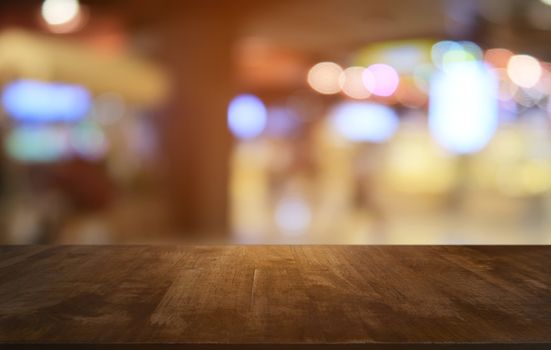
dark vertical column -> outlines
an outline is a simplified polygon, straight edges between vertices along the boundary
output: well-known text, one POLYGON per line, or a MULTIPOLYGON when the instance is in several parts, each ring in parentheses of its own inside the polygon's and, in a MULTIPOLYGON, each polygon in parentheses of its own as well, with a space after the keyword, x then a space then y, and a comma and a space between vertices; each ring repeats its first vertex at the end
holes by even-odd
POLYGON ((214 1, 174 1, 160 25, 163 45, 163 55, 173 83, 172 95, 161 124, 163 150, 166 167, 166 183, 175 222, 181 232, 187 235, 223 235, 228 233, 228 189, 229 159, 232 143, 226 124, 226 112, 231 93, 231 49, 235 26, 235 16, 224 2, 214 1))

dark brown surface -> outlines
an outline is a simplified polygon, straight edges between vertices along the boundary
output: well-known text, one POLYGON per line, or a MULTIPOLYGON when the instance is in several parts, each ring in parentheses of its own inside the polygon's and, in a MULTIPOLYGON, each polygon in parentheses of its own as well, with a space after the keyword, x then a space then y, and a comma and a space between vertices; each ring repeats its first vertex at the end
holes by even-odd
POLYGON ((10 347, 18 343, 45 344, 123 344, 124 349, 140 343, 139 349, 163 347, 180 348, 182 344, 211 344, 208 348, 226 344, 292 344, 296 347, 306 344, 357 344, 350 347, 419 349, 426 346, 455 349, 454 344, 478 348, 493 344, 508 348, 551 348, 551 247, 379 246, 202 246, 198 247, 126 246, 94 247, 76 246, 72 247, 0 247, 0 343, 10 347))

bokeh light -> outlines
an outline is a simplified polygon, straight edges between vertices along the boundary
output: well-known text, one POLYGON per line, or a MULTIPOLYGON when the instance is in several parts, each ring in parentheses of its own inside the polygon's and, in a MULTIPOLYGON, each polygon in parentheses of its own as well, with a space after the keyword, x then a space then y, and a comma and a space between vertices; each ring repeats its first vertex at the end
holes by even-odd
POLYGON ((69 22, 77 16, 79 12, 79 4, 78 0, 45 0, 42 5, 41 12, 42 16, 47 23, 51 25, 61 25, 69 22))
MULTIPOLYGON (((367 98, 372 94, 368 90, 364 84, 363 80, 363 76, 365 69, 364 67, 355 66, 346 68, 341 74, 339 80, 339 84, 341 88, 343 93, 348 96, 355 99, 363 99, 367 98)), ((369 78, 374 79, 370 73, 366 76, 369 78)))
POLYGON ((446 69, 447 65, 459 62, 480 61, 483 57, 482 49, 476 44, 469 41, 456 42, 447 40, 445 41, 441 41, 433 45, 431 52, 432 61, 435 66, 441 69, 446 69))
POLYGON ((441 146, 454 153, 463 154, 476 152, 483 148, 490 140, 495 132, 497 125, 497 78, 492 70, 485 65, 477 62, 461 62, 449 64, 446 70, 436 73, 431 84, 429 108, 429 124, 432 135, 441 146))
POLYGON ((360 50, 355 55, 353 61, 355 65, 364 66, 366 67, 375 63, 385 63, 390 65, 394 68, 401 74, 407 75, 412 74, 414 69, 418 66, 430 62, 430 49, 433 43, 432 40, 422 39, 420 40, 398 40, 384 41, 376 43, 370 43, 360 50))
POLYGON ((107 141, 102 129, 93 123, 89 122, 84 122, 72 128, 70 132, 69 139, 70 145, 74 153, 85 159, 96 160, 103 157, 107 150, 107 141))
POLYGON ((509 76, 513 82, 520 86, 525 88, 529 88, 535 86, 539 81, 542 75, 542 69, 541 65, 538 60, 531 56, 527 55, 515 55, 510 58, 507 67, 507 71, 509 76))
POLYGON ((481 47, 475 43, 471 41, 461 41, 460 43, 462 46, 464 51, 466 52, 477 61, 481 61, 484 57, 484 53, 481 47))
POLYGON ((378 143, 389 139, 395 132, 399 123, 398 118, 393 109, 384 105, 365 102, 346 102, 337 106, 331 113, 331 125, 340 135, 349 140, 359 142, 371 142, 378 143))
POLYGON ((87 114, 91 107, 91 97, 89 92, 83 87, 79 85, 73 85, 58 83, 51 83, 28 80, 18 80, 5 86, 2 96, 2 104, 4 108, 11 117, 20 121, 40 121, 44 122, 51 121, 72 121, 79 120, 87 114))
POLYGON ((81 28, 86 22, 88 18, 88 11, 79 4, 78 0, 45 0, 42 5, 41 14, 48 30, 58 34, 67 33, 75 31, 81 28))
POLYGON ((231 131, 237 138, 244 139, 250 139, 256 137, 262 133, 267 123, 267 111, 263 102, 256 96, 249 94, 244 94, 236 97, 230 102, 228 110, 228 124, 231 131))
POLYGON ((392 67, 386 64, 373 64, 367 68, 364 73, 364 85, 369 91, 375 95, 384 97, 391 96, 396 90, 399 84, 399 76, 396 70, 392 67), (372 75, 373 81, 371 78, 372 75))
POLYGON ((305 231, 308 227, 312 218, 312 214, 307 202, 302 198, 298 196, 289 196, 281 199, 278 203, 275 212, 275 219, 276 223, 283 233, 289 235, 298 235, 305 231))
POLYGON ((506 49, 500 48, 495 48, 491 49, 487 49, 484 55, 484 60, 491 65, 496 68, 506 68, 510 58, 514 55, 512 51, 506 49))
POLYGON ((339 81, 341 74, 343 71, 341 67, 335 63, 331 62, 322 62, 315 65, 309 70, 307 78, 308 84, 316 91, 323 94, 335 94, 340 92, 341 87, 339 81))
POLYGON ((17 127, 9 132, 5 141, 6 152, 12 158, 23 162, 40 163, 56 161, 68 155, 68 142, 67 135, 64 129, 52 126, 34 125, 36 126, 23 126, 17 127))
POLYGON ((446 41, 441 41, 434 44, 431 49, 431 56, 433 63, 437 67, 442 68, 444 61, 444 57, 447 52, 451 51, 455 51, 462 50, 462 46, 458 43, 453 41, 445 40, 446 41))

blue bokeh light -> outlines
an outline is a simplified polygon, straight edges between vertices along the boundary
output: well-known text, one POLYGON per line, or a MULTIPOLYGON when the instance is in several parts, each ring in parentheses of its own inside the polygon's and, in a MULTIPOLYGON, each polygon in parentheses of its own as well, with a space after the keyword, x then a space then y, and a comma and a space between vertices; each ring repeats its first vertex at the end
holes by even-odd
POLYGON ((230 102, 228 109, 228 124, 231 131, 237 138, 244 139, 251 139, 261 134, 265 128, 267 123, 267 111, 263 102, 256 96, 249 94, 244 94, 236 97, 230 102))
POLYGON ((79 120, 87 114, 91 107, 91 97, 89 92, 83 86, 58 83, 52 83, 29 80, 17 80, 5 86, 2 95, 2 104, 9 116, 18 121, 31 122, 49 122, 60 121, 67 122, 79 120))
POLYGON ((393 136, 399 124, 399 120, 394 110, 384 105, 362 102, 346 102, 337 106, 331 113, 331 123, 338 133, 350 141, 381 143, 393 136))
POLYGON ((450 152, 458 154, 467 154, 479 151, 490 141, 496 130, 498 122, 498 105, 497 101, 498 85, 497 77, 487 66, 479 62, 459 62, 448 65, 445 71, 440 71, 436 73, 431 82, 429 113, 429 125, 431 133, 438 143, 450 152))

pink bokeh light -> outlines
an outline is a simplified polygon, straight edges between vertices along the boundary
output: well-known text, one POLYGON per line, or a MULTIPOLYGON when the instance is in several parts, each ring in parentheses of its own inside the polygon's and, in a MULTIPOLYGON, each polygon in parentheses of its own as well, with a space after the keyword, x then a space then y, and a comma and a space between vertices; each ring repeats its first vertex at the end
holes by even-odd
POLYGON ((394 68, 386 64, 373 64, 366 69, 364 73, 363 80, 366 89, 375 95, 384 97, 391 96, 396 91, 399 84, 399 76, 394 68))

